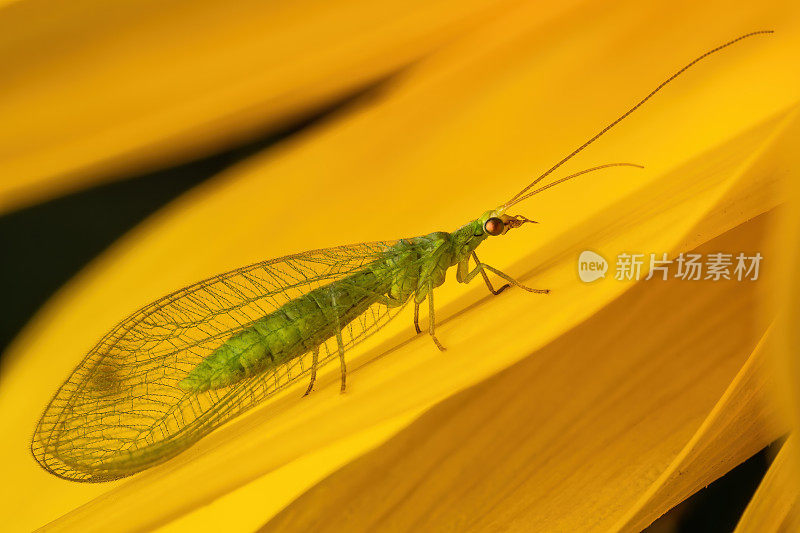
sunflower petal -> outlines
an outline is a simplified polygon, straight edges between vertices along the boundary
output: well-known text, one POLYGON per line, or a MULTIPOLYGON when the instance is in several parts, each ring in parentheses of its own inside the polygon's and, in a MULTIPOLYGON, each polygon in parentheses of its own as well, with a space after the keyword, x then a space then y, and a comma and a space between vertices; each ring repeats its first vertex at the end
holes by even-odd
MULTIPOLYGON (((718 236, 738 236, 718 245, 759 245, 764 220, 738 227, 779 203, 776 183, 796 166, 797 119, 789 113, 798 100, 799 71, 784 67, 800 47, 800 38, 787 15, 778 45, 743 49, 694 74, 584 154, 574 170, 607 161, 636 160, 648 169, 563 185, 521 207, 542 222, 532 233, 493 244, 482 259, 534 285, 555 290, 545 298, 511 290, 490 301, 481 287, 444 286, 438 296, 441 338, 452 350, 442 357, 425 338, 411 339, 410 326, 399 318, 382 339, 350 355, 350 390, 340 397, 334 372, 319 376, 319 392, 301 401, 296 390, 212 434, 182 456, 127 481, 99 487, 69 486, 38 471, 17 443, 26 441, 41 407, 83 352, 121 317, 176 287, 256 260, 305 249, 451 229, 509 197, 529 176, 584 140, 664 77, 666 65, 676 68, 699 52, 776 15, 762 4, 743 3, 740 9, 719 9, 722 4, 688 3, 677 11, 667 2, 642 10, 577 10, 568 17, 540 18, 539 5, 527 4, 415 67, 381 99, 340 116, 301 139, 252 160, 183 198, 126 238, 66 287, 15 343, 0 376, 0 415, 9 429, 2 445, 15 489, 2 500, 16 509, 14 525, 27 530, 87 502, 59 522, 79 527, 107 516, 109 526, 148 527, 205 512, 221 512, 237 524, 260 524, 323 477, 386 442, 445 399, 479 387, 515 364, 536 365, 534 354, 551 346, 634 290, 644 306, 650 292, 610 280, 582 286, 575 277, 575 261, 581 250, 594 249, 609 256, 623 250, 678 251, 695 248, 718 236), (619 22, 612 30, 597 32, 605 17, 619 22), (35 493, 37 506, 25 508, 35 493)), ((624 352, 633 359, 617 359, 617 353, 555 351, 533 374, 560 377, 566 385, 626 410, 633 404, 620 368, 659 369, 663 388, 644 380, 629 390, 677 394, 690 389, 686 399, 669 403, 661 418, 677 431, 649 465, 636 463, 647 475, 634 479, 642 492, 669 466, 736 375, 764 331, 724 325, 717 334, 708 314, 695 316, 677 306, 676 329, 656 329, 664 338, 717 339, 725 346, 686 361, 698 382, 687 383, 670 350, 650 362, 642 349, 624 352), (702 367, 702 355, 720 364, 702 367)), ((561 456, 566 466, 610 464, 592 435, 610 436, 620 422, 613 409, 585 427, 593 453, 587 455, 572 441, 570 418, 545 420, 555 451, 569 443, 576 457, 561 456)), ((696 313, 703 302, 720 311, 736 326, 758 320, 753 307, 756 288, 718 286, 685 297, 687 310, 696 313)), ((545 382, 537 389, 539 406, 557 406, 565 399, 564 391, 545 382)), ((555 490, 571 472, 552 464, 536 481, 555 490)), ((610 523, 621 518, 627 507, 601 512, 610 523)), ((631 491, 624 494, 631 506, 642 493, 631 491)))
POLYGON ((3 84, 0 107, 0 213, 102 181, 188 159, 250 139, 394 73, 515 2, 386 0, 364 2, 317 0, 290 2, 238 1, 235 5, 211 0, 150 2, 145 0, 118 1, 111 10, 103 0, 67 3, 51 0, 21 0, 0 8, 0 78, 3 84))
POLYGON ((734 533, 766 533, 786 531, 796 531, 800 529, 800 520, 798 504, 800 497, 800 488, 797 481, 797 467, 796 462, 798 455, 796 444, 796 437, 790 437, 783 445, 775 458, 737 525, 734 533))

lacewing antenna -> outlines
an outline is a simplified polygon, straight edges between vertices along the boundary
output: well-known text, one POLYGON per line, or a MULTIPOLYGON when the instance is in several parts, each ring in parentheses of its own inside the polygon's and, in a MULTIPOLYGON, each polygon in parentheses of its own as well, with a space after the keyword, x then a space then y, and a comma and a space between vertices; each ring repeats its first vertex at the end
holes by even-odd
POLYGON ((605 165, 586 170, 555 182, 526 195, 524 194, 546 177, 564 164, 634 112, 668 84, 696 64, 711 55, 747 38, 758 35, 775 33, 773 30, 762 30, 748 33, 725 43, 702 54, 676 72, 664 81, 637 103, 591 138, 558 162, 534 180, 503 205, 507 207, 520 201, 522 197, 527 198, 552 186, 577 176, 597 169, 621 164, 605 165))
POLYGON ((506 208, 513 205, 554 186, 587 173, 606 168, 612 167, 625 166, 643 169, 643 165, 631 163, 610 163, 597 166, 577 172, 555 181, 529 192, 518 198, 503 205, 506 208))

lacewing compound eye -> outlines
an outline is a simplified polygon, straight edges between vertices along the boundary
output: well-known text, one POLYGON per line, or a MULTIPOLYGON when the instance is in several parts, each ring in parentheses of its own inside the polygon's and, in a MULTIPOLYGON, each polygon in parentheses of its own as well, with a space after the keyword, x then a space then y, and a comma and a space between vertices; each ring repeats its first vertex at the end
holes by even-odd
POLYGON ((497 217, 491 217, 486 221, 484 225, 484 229, 489 235, 496 236, 501 235, 505 229, 503 221, 497 217))

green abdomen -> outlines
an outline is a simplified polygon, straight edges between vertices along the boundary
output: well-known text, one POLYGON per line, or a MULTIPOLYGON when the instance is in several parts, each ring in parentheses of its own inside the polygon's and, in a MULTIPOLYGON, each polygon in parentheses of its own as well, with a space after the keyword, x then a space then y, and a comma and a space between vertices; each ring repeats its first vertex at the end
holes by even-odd
POLYGON ((339 329, 343 328, 391 290, 391 280, 377 275, 371 269, 364 269, 347 277, 316 289, 287 303, 232 336, 189 373, 178 385, 185 390, 197 392, 224 387, 250 376, 276 367, 315 349, 337 333, 337 323, 339 329))

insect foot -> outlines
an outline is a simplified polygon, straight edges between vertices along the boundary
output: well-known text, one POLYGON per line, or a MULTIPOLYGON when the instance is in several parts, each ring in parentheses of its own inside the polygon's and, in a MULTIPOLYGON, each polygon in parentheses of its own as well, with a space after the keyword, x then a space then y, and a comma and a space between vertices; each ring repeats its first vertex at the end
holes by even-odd
POLYGON ((432 340, 440 351, 446 351, 447 349, 441 343, 435 335, 431 335, 432 340))
POLYGON ((548 294, 552 291, 549 289, 536 289, 525 286, 520 284, 519 287, 527 291, 533 293, 544 294, 548 294))

